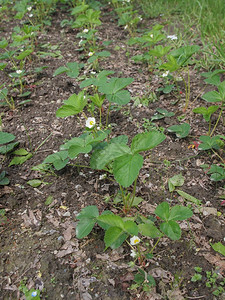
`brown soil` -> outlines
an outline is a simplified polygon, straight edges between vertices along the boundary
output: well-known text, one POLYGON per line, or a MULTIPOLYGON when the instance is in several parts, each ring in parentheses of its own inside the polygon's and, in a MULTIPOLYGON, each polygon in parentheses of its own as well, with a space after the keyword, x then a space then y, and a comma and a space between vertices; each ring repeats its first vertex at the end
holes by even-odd
MULTIPOLYGON (((192 108, 198 105, 206 105, 200 98, 187 111, 183 120, 189 122, 192 128, 190 137, 179 139, 165 130, 167 137, 165 141, 146 157, 137 186, 137 196, 141 196, 144 200, 138 209, 143 214, 151 214, 154 205, 171 199, 167 182, 168 178, 180 173, 185 177, 185 182, 181 189, 202 201, 203 213, 192 205, 196 212, 189 222, 181 222, 182 232, 182 239, 178 241, 171 241, 165 238, 159 244, 152 259, 146 262, 145 270, 154 275, 157 285, 150 293, 144 293, 141 288, 130 290, 137 268, 127 265, 131 261, 130 250, 126 244, 115 250, 104 250, 103 231, 97 226, 87 238, 80 240, 75 237, 76 215, 86 205, 97 205, 100 211, 112 208, 111 204, 104 201, 109 196, 113 196, 118 190, 117 184, 107 179, 99 181, 99 177, 103 172, 85 168, 79 169, 69 165, 55 175, 44 178, 46 183, 36 189, 27 184, 28 180, 40 178, 40 173, 33 171, 32 167, 39 164, 50 154, 59 150, 59 146, 67 139, 80 135, 83 129, 74 116, 59 120, 54 113, 70 95, 80 91, 78 79, 72 79, 64 75, 53 77, 54 70, 70 61, 79 61, 86 62, 87 58, 84 54, 76 51, 79 41, 76 37, 78 30, 60 27, 60 22, 68 16, 59 7, 52 17, 52 25, 47 27, 37 38, 36 53, 45 44, 58 45, 63 58, 39 58, 34 51, 26 72, 38 66, 48 66, 38 75, 30 75, 26 77, 26 90, 31 91, 30 103, 13 111, 2 107, 3 131, 13 133, 20 142, 20 147, 30 151, 35 149, 49 136, 33 157, 22 165, 7 167, 13 156, 2 157, 2 170, 6 171, 11 184, 0 189, 0 208, 7 210, 7 220, 0 225, 1 240, 0 245, 0 273, 1 299, 22 299, 22 295, 19 291, 20 281, 26 277, 28 288, 42 288, 42 299, 56 300, 61 299, 183 299, 219 299, 212 295, 212 289, 206 287, 205 271, 217 270, 223 276, 225 269, 224 258, 211 249, 210 243, 222 242, 225 236, 223 210, 219 197, 223 191, 223 182, 213 183, 199 165, 205 163, 218 163, 217 157, 209 152, 203 152, 187 147, 200 136, 207 133, 207 123, 202 120, 201 116, 192 113, 192 108), (201 267, 204 275, 202 280, 195 283, 191 281, 196 266, 201 267), (49 195, 54 199, 50 206, 44 204, 49 195), (166 167, 163 160, 170 161, 170 166, 166 167)), ((127 46, 128 33, 118 26, 114 16, 105 10, 98 34, 102 41, 113 41, 106 49, 111 52, 111 57, 104 60, 100 65, 101 69, 114 70, 115 76, 135 78, 129 87, 132 97, 145 95, 148 90, 155 91, 161 84, 160 79, 149 73, 145 66, 134 64, 125 53, 135 56, 137 49, 127 46)), ((177 117, 182 115, 183 102, 175 106, 170 103, 174 101, 174 95, 157 93, 157 101, 149 102, 148 106, 134 106, 133 102, 119 111, 112 111, 110 122, 116 125, 112 128, 114 135, 127 134, 130 140, 136 133, 144 131, 143 118, 151 119, 157 106, 175 112, 175 117, 156 121, 157 126, 165 128, 178 122, 177 117)), ((191 101, 193 101, 205 85, 199 73, 194 68, 191 72, 191 101)), ((10 19, 1 21, 4 36, 9 36, 17 22, 10 19)), ((172 204, 183 203, 183 198, 173 196, 172 204)), ((88 165, 89 158, 81 156, 79 163, 88 165)), ((9 82, 8 77, 1 72, 0 76, 1 82, 9 82)), ((217 129, 217 134, 225 133, 221 123, 217 129)), ((114 212, 120 212, 115 207, 114 212)))

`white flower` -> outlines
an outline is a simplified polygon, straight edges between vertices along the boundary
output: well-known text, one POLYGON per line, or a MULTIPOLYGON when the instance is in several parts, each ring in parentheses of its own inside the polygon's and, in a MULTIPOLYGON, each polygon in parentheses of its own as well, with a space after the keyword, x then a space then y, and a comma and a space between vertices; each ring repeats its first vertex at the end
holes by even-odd
POLYGON ((137 254, 132 248, 130 256, 132 256, 134 259, 137 255, 137 254))
POLYGON ((86 127, 90 128, 90 129, 94 127, 96 123, 95 118, 93 117, 89 117, 86 121, 86 127))
POLYGON ((31 6, 26 9, 29 11, 31 11, 32 10, 32 6, 31 6))
POLYGON ((22 70, 16 70, 17 75, 18 74, 21 74, 22 72, 22 70))
POLYGON ((98 126, 97 129, 98 130, 102 129, 98 126))
POLYGON ((177 40, 178 39, 176 35, 168 35, 167 38, 173 40, 177 40))
POLYGON ((103 174, 99 176, 99 180, 102 180, 106 178, 107 176, 107 174, 103 174))
POLYGON ((167 77, 169 73, 169 71, 167 71, 161 75, 163 76, 161 77, 167 77))
POLYGON ((34 297, 38 296, 37 295, 37 291, 33 291, 35 292, 32 292, 31 296, 34 297))
POLYGON ((132 236, 134 237, 130 238, 130 243, 131 245, 135 245, 140 243, 140 238, 137 236, 132 236))
POLYGON ((141 16, 138 17, 141 22, 143 20, 141 16))
POLYGON ((79 42, 79 46, 82 44, 83 40, 81 39, 79 42))
POLYGON ((182 77, 178 76, 176 76, 173 78, 177 81, 182 81, 183 80, 182 77))
POLYGON ((83 32, 83 33, 87 33, 89 30, 88 29, 84 29, 83 32))
POLYGON ((150 34, 150 37, 153 38, 153 34, 150 34))
POLYGON ((124 27, 125 31, 128 27, 128 25, 127 25, 124 27))
POLYGON ((93 56, 94 53, 93 52, 89 52, 88 55, 89 56, 93 56))
POLYGON ((89 72, 94 75, 95 74, 97 73, 94 71, 89 72))
POLYGON ((33 18, 33 14, 29 14, 30 19, 32 16, 33 18))

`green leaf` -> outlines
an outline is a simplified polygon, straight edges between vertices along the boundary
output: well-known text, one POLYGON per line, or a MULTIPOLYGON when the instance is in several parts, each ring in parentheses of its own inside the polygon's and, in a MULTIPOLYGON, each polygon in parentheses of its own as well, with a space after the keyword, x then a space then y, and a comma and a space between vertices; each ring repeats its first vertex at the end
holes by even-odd
POLYGON ((5 178, 0 179, 0 185, 8 185, 10 181, 9 180, 7 177, 3 177, 5 178))
POLYGON ((5 132, 0 132, 0 144, 5 144, 10 142, 14 140, 15 138, 15 136, 13 134, 5 132))
POLYGON ((15 142, 13 143, 9 143, 11 144, 4 145, 0 147, 0 154, 6 154, 10 152, 16 147, 19 145, 19 142, 15 142))
POLYGON ((57 110, 56 115, 57 117, 61 117, 62 118, 70 116, 75 115, 81 112, 86 105, 87 104, 87 100, 85 96, 84 97, 84 92, 80 92, 78 95, 74 94, 72 95, 64 102, 65 104, 57 110))
POLYGON ((125 231, 131 235, 136 236, 138 235, 138 227, 136 223, 132 221, 128 221, 130 220, 124 222, 124 231, 125 231))
POLYGON ((206 173, 211 174, 212 174, 210 178, 213 181, 219 181, 225 179, 225 168, 223 167, 221 167, 217 165, 212 164, 214 165, 211 165, 210 170, 206 173))
POLYGON ((170 177, 168 181, 169 191, 172 192, 174 191, 176 186, 182 186, 184 183, 184 176, 183 178, 182 174, 177 174, 179 175, 176 175, 171 178, 170 177))
POLYGON ((35 180, 30 180, 26 183, 33 187, 37 187, 41 185, 42 183, 42 181, 37 179, 33 179, 35 180))
POLYGON ((192 55, 196 53, 200 50, 200 46, 196 45, 187 45, 174 50, 171 53, 173 56, 177 61, 180 66, 186 66, 189 62, 189 64, 191 63, 190 59, 192 55))
POLYGON ((225 81, 221 82, 218 86, 218 89, 220 94, 222 98, 223 103, 225 100, 225 81))
POLYGON ((218 135, 213 137, 207 136, 200 136, 199 140, 203 142, 199 145, 198 149, 201 150, 218 149, 220 148, 219 144, 220 138, 220 136, 218 135))
POLYGON ((143 200, 144 202, 144 199, 140 197, 134 197, 133 204, 132 202, 132 207, 137 207, 143 200))
POLYGON ((55 168, 57 171, 62 169, 68 164, 69 160, 70 159, 64 159, 66 160, 57 159, 59 160, 55 160, 53 163, 54 168, 55 168))
POLYGON ((52 164, 56 170, 60 170, 66 166, 66 165, 69 161, 68 156, 68 152, 66 151, 60 151, 46 157, 43 163, 52 164))
POLYGON ((160 224, 160 230, 165 234, 172 240, 176 240, 180 239, 181 235, 181 230, 179 224, 178 225, 175 221, 169 220, 171 221, 165 222, 160 224))
POLYGON ((176 190, 176 191, 180 196, 189 201, 196 204, 197 205, 201 205, 201 200, 198 199, 192 196, 187 193, 180 190, 176 190))
POLYGON ((99 108, 101 108, 103 104, 105 97, 105 95, 100 96, 99 94, 95 94, 92 96, 90 96, 90 99, 94 104, 95 105, 99 108))
POLYGON ((169 204, 167 202, 163 202, 157 206, 155 210, 155 214, 161 219, 166 221, 169 220, 170 210, 169 204))
POLYGON ((121 228, 113 226, 108 229, 107 230, 105 233, 104 240, 106 248, 111 247, 113 249, 117 248, 123 243, 127 236, 123 231, 121 228))
POLYGON ((46 206, 50 205, 53 201, 54 200, 53 196, 49 195, 46 200, 45 203, 46 206))
POLYGON ((130 148, 126 145, 115 143, 110 143, 112 144, 108 144, 103 150, 101 150, 98 154, 96 158, 95 155, 92 155, 90 165, 91 163, 91 168, 98 169, 102 169, 108 164, 115 159, 127 153, 131 153, 130 148))
POLYGON ((126 90, 121 90, 117 92, 116 93, 111 95, 112 94, 107 94, 106 97, 107 98, 109 102, 117 103, 119 105, 125 105, 129 103, 130 99, 130 93, 126 90))
POLYGON ((113 173, 116 180, 116 181, 124 187, 129 187, 134 181, 137 177, 141 168, 143 165, 143 158, 140 154, 136 154, 132 155, 130 154, 126 154, 116 159, 115 160, 113 164, 113 173))
POLYGON ((211 243, 212 248, 216 251, 223 255, 224 257, 225 255, 225 246, 220 242, 212 244, 211 243))
POLYGON ((133 78, 117 78, 114 77, 110 78, 109 82, 99 87, 99 92, 108 95, 112 94, 110 95, 116 94, 116 93, 124 88, 133 82, 133 78))
POLYGON ((73 159, 76 157, 77 157, 78 154, 83 153, 88 153, 92 150, 92 146, 90 145, 82 146, 84 147, 77 145, 73 145, 69 148, 68 153, 70 158, 73 159))
POLYGON ((85 218, 81 218, 77 225, 76 226, 76 237, 79 239, 81 239, 88 235, 90 233, 94 226, 96 221, 95 219, 85 218))
POLYGON ((190 218, 193 214, 192 210, 187 207, 180 206, 176 205, 177 206, 172 207, 171 212, 170 210, 169 220, 173 220, 177 221, 180 220, 184 220, 190 218))
POLYGON ((208 122, 210 121, 211 116, 214 112, 218 110, 219 106, 213 105, 214 106, 210 106, 208 109, 204 107, 200 107, 193 109, 194 114, 195 113, 199 113, 202 114, 203 118, 208 122))
POLYGON ((206 93, 201 97, 208 102, 219 102, 223 101, 222 97, 221 97, 220 93, 219 93, 216 91, 211 91, 206 93))
POLYGON ((28 154, 29 153, 26 149, 22 148, 20 149, 19 149, 13 152, 13 154, 21 156, 24 156, 28 154))
MULTIPOLYGON (((97 219, 97 224, 102 228, 105 230, 106 230, 110 227, 112 227, 108 224, 104 223, 97 219)), ((103 211, 101 215, 103 215, 114 214, 109 210, 105 210, 107 211, 103 211)))
POLYGON ((24 163, 26 161, 32 157, 32 154, 30 153, 24 156, 15 156, 11 161, 9 165, 9 166, 16 165, 20 165, 24 163))
POLYGON ((120 135, 120 136, 112 138, 110 141, 110 143, 125 144, 129 143, 128 142, 128 136, 124 135, 120 135))
POLYGON ((160 69, 167 70, 171 72, 177 71, 180 67, 180 66, 177 61, 176 58, 175 58, 171 55, 169 55, 167 56, 168 62, 163 64, 159 66, 160 69))
POLYGON ((6 176, 6 172, 4 171, 3 170, 0 174, 0 185, 8 185, 9 184, 9 180, 6 176))
POLYGON ((68 71, 66 72, 67 76, 69 76, 71 78, 76 78, 79 74, 80 67, 83 65, 81 65, 76 62, 69 62, 68 64, 67 62, 68 71))
POLYGON ((95 53, 96 56, 103 57, 107 57, 111 56, 111 53, 108 51, 103 51, 95 53))
POLYGON ((93 205, 92 206, 88 206, 82 209, 80 213, 75 217, 79 220, 83 218, 89 218, 89 219, 93 218, 97 218, 99 216, 99 212, 97 206, 93 205))
POLYGON ((151 286, 155 286, 156 284, 154 279, 153 276, 152 276, 148 274, 143 270, 139 268, 138 271, 140 273, 135 274, 134 280, 139 286, 143 284, 143 287, 145 283, 146 284, 151 287, 151 286))
POLYGON ((141 133, 136 135, 133 139, 131 145, 131 149, 133 153, 137 153, 143 151, 149 150, 155 147, 165 140, 166 136, 163 134, 159 132, 155 131, 149 131, 151 132, 141 133))
POLYGON ((145 236, 152 238, 156 238, 161 236, 162 234, 158 229, 157 227, 152 224, 148 223, 144 223, 146 224, 139 224, 138 227, 140 233, 145 236))
POLYGON ((111 226, 118 227, 122 229, 124 229, 124 222, 122 218, 120 216, 112 214, 103 214, 105 215, 98 216, 97 221, 99 221, 103 223, 107 224, 111 226))
POLYGON ((62 118, 63 118, 74 115, 78 114, 80 111, 77 110, 74 106, 70 105, 64 105, 58 109, 56 113, 56 116, 62 118))
POLYGON ((60 66, 62 67, 57 68, 53 74, 53 77, 57 76, 63 73, 68 71, 68 68, 64 66, 60 66))
POLYGON ((8 45, 8 41, 6 39, 2 39, 0 42, 0 48, 3 49, 7 47, 8 45))
MULTIPOLYGON (((157 113, 151 118, 151 121, 162 119, 166 117, 170 117, 174 116, 174 113, 173 112, 169 112, 165 109, 158 108, 156 109, 157 113)), ((164 90, 167 88, 164 88, 162 89, 164 93, 168 92, 164 90)), ((170 92, 172 89, 172 88, 168 91, 170 92)))
POLYGON ((0 63, 0 71, 4 70, 7 65, 7 63, 0 63))
POLYGON ((22 60, 26 57, 30 55, 33 51, 33 49, 28 49, 22 52, 17 56, 15 58, 18 60, 22 60))
POLYGON ((168 131, 171 132, 176 133, 176 136, 179 138, 185 138, 189 133, 190 129, 190 125, 188 123, 184 123, 179 125, 174 125, 167 128, 168 131))

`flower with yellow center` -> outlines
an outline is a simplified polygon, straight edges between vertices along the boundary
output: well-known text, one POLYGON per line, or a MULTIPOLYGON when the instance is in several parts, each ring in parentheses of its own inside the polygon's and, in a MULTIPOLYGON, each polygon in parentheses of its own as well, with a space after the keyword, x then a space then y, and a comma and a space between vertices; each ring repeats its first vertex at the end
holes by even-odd
POLYGON ((89 117, 88 119, 87 117, 86 123, 86 127, 90 129, 94 127, 96 123, 95 118, 93 117, 89 117))
POLYGON ((137 236, 132 236, 134 237, 130 238, 130 244, 132 245, 136 245, 140 243, 140 238, 137 236))

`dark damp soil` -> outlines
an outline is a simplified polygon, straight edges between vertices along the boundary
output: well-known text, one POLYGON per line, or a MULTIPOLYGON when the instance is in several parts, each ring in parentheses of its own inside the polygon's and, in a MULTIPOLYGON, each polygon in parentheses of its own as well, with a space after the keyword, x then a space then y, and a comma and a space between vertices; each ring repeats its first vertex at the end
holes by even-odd
MULTIPOLYGON (((100 69, 113 70, 118 77, 132 77, 135 81, 128 87, 132 97, 131 103, 120 110, 112 110, 110 117, 114 135, 127 134, 130 142, 135 134, 150 129, 148 122, 159 106, 175 113, 174 117, 156 121, 157 127, 165 129, 166 140, 149 154, 147 154, 137 185, 137 195, 144 199, 137 210, 144 215, 150 215, 154 210, 155 206, 163 201, 172 201, 167 182, 173 175, 181 173, 185 178, 185 182, 181 189, 203 202, 200 208, 192 204, 195 214, 188 222, 181 222, 182 238, 178 241, 172 241, 166 238, 162 239, 154 252, 153 258, 146 261, 144 269, 155 278, 156 287, 149 292, 144 292, 141 287, 131 289, 137 268, 129 265, 131 259, 129 246, 124 244, 116 250, 104 249, 104 232, 97 226, 88 237, 78 241, 75 234, 76 215, 86 205, 97 205, 100 211, 111 209, 119 214, 119 207, 113 207, 106 199, 112 198, 118 190, 117 184, 107 178, 103 180, 99 178, 104 172, 68 165, 64 169, 44 178, 45 184, 35 188, 28 185, 27 180, 40 179, 41 174, 31 168, 43 162, 47 155, 59 150, 59 146, 67 139, 81 134, 83 129, 74 116, 63 119, 56 118, 55 112, 69 96, 80 91, 78 79, 72 79, 64 75, 53 77, 54 70, 70 61, 87 62, 87 54, 77 51, 79 40, 75 35, 80 31, 68 27, 62 28, 59 23, 67 17, 67 11, 58 7, 49 26, 39 34, 35 51, 27 67, 26 87, 31 93, 29 97, 32 101, 28 104, 15 109, 1 108, 3 131, 12 133, 20 143, 20 147, 30 151, 38 148, 34 156, 19 166, 8 166, 12 156, 2 157, 1 165, 10 180, 10 184, 0 188, 0 209, 5 209, 7 219, 2 220, 0 227, 0 278, 1 299, 23 299, 19 288, 23 279, 29 289, 34 288, 42 290, 42 299, 56 300, 61 299, 170 299, 225 299, 213 295, 214 287, 206 287, 206 271, 216 272, 220 275, 217 284, 221 281, 225 270, 224 258, 211 249, 210 243, 223 242, 225 236, 224 221, 224 208, 219 197, 223 192, 224 183, 212 181, 199 165, 209 163, 218 163, 217 155, 207 152, 202 152, 189 147, 199 136, 207 133, 207 124, 199 115, 193 114, 192 110, 195 106, 206 105, 200 97, 192 106, 193 101, 206 86, 197 69, 190 69, 191 87, 191 104, 184 115, 182 111, 184 92, 180 104, 172 105, 175 95, 157 93, 155 101, 149 101, 148 105, 135 105, 135 97, 143 97, 150 90, 155 92, 162 82, 160 78, 150 74, 145 66, 136 64, 130 60, 127 54, 135 55, 138 49, 127 46, 126 42, 129 36, 117 23, 115 16, 105 9, 102 13, 102 24, 98 30, 100 41, 113 41, 104 49, 111 52, 111 56, 100 63, 100 69), (178 123, 177 117, 182 116, 192 126, 190 137, 179 139, 166 131, 167 127, 178 123), (46 42, 58 46, 60 57, 38 57, 37 53, 46 42), (195 282, 191 281, 195 267, 202 267, 202 280, 195 282), (33 75, 31 71, 36 67, 47 66, 39 75, 33 75), (49 205, 44 204, 49 195, 54 201, 49 205)), ((10 17, 2 20, 1 25, 3 38, 9 36, 19 21, 10 17)), ((78 162, 83 165, 88 165, 90 158, 82 155, 78 162)), ((183 199, 173 194, 173 204, 183 203, 183 199)), ((10 82, 3 71, 0 75, 1 82, 10 82)), ((224 134, 224 128, 220 122, 216 134, 224 134)), ((146 20, 145 25, 151 26, 155 20, 146 20)), ((10 67, 6 67, 6 73, 11 73, 10 67)), ((153 245, 154 240, 147 241, 153 245)), ((215 124, 216 118, 211 121, 215 124)), ((15 97, 16 104, 19 99, 15 97)))

